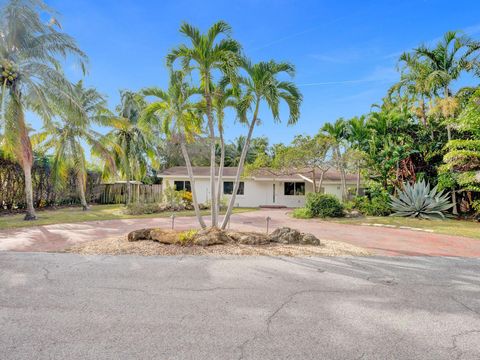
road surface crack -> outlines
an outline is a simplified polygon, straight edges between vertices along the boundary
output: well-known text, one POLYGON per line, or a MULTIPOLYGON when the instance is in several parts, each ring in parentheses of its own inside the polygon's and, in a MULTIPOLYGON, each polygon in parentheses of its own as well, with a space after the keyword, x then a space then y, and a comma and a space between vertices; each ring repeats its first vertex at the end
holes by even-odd
POLYGON ((480 333, 480 329, 473 329, 467 331, 461 332, 457 334, 452 335, 452 345, 451 350, 456 352, 457 354, 456 359, 459 360, 461 359, 465 352, 465 351, 462 350, 458 348, 457 339, 463 336, 465 336, 474 333, 480 333))
POLYGON ((464 303, 453 296, 451 296, 451 299, 462 306, 466 309, 480 316, 480 311, 478 311, 472 308, 464 303))
POLYGON ((49 282, 53 281, 50 277, 50 272, 46 266, 43 266, 42 269, 44 272, 44 274, 43 275, 45 280, 49 282))

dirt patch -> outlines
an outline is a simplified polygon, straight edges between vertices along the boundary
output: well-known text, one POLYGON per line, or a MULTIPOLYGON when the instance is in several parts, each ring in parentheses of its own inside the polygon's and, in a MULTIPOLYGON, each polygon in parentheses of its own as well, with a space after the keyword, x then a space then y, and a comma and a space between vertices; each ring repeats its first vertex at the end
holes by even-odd
POLYGON ((174 256, 179 255, 210 255, 215 256, 230 255, 253 256, 339 256, 347 255, 356 256, 367 256, 372 254, 363 249, 346 243, 323 239, 321 241, 324 246, 301 245, 291 244, 281 244, 271 243, 264 245, 248 245, 233 243, 218 245, 213 245, 205 247, 196 245, 188 246, 162 244, 158 242, 150 241, 144 241, 128 242, 126 236, 122 236, 87 242, 62 250, 62 252, 76 253, 86 255, 95 255, 99 254, 112 255, 174 256))

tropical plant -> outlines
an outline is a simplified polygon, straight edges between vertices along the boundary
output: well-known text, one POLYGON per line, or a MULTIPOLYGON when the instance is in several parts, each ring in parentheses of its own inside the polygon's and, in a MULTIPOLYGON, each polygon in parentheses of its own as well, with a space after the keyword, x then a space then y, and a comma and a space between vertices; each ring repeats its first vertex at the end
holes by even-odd
MULTIPOLYGON (((154 164, 156 163, 156 140, 158 139, 155 135, 150 124, 141 117, 142 112, 146 105, 145 101, 141 95, 130 91, 121 91, 121 102, 116 110, 119 115, 114 115, 106 116, 112 128, 105 136, 105 141, 113 145, 111 151, 114 157, 116 168, 127 182, 127 196, 126 203, 130 204, 132 197, 131 180, 141 181, 147 173, 148 159, 154 164)), ((107 168, 105 170, 106 177, 110 177, 114 174, 107 168)))
POLYGON ((357 172, 356 191, 357 197, 360 193, 361 177, 362 164, 364 157, 364 152, 367 147, 368 140, 370 136, 370 131, 366 125, 366 119, 364 115, 359 117, 355 117, 347 121, 346 136, 347 140, 350 144, 351 150, 349 156, 352 159, 357 172))
POLYGON ((453 207, 453 205, 448 198, 448 195, 444 195, 443 192, 439 192, 436 187, 430 188, 431 185, 422 180, 414 184, 406 183, 403 189, 398 189, 398 197, 390 195, 391 205, 394 212, 391 216, 409 217, 425 219, 444 219, 448 216, 446 212, 453 207))
POLYGON ((33 195, 31 171, 33 160, 32 146, 29 135, 29 128, 25 120, 25 111, 29 110, 38 114, 47 123, 55 112, 51 104, 58 104, 60 99, 62 104, 69 103, 70 107, 75 108, 81 114, 82 110, 70 95, 71 86, 64 76, 61 70, 61 59, 68 55, 72 55, 79 60, 81 67, 85 69, 86 56, 77 46, 73 38, 66 34, 57 30, 60 26, 59 22, 52 16, 53 11, 40 0, 11 0, 0 9, 0 87, 1 91, 0 112, 0 129, 4 128, 4 133, 1 139, 1 145, 5 153, 10 157, 15 159, 22 167, 25 179, 25 191, 27 207, 25 220, 35 220, 36 216, 33 204, 33 195), (49 22, 45 22, 45 16, 51 17, 49 22))
POLYGON ((306 201, 305 208, 315 217, 319 217, 323 218, 328 217, 343 217, 343 207, 338 198, 332 195, 327 194, 313 193, 308 193, 306 197, 306 201))
POLYGON ((167 92, 157 88, 147 88, 142 91, 143 95, 157 98, 158 100, 147 105, 144 110, 142 116, 147 122, 154 126, 159 125, 161 130, 166 136, 168 140, 180 144, 181 151, 186 164, 192 192, 192 201, 197 218, 202 228, 206 227, 205 223, 200 212, 196 194, 196 189, 192 166, 187 148, 187 143, 192 143, 196 135, 201 134, 201 124, 202 120, 199 114, 197 107, 189 100, 193 95, 198 94, 198 90, 189 86, 184 80, 184 74, 179 71, 172 71, 170 77, 170 82, 167 92))
POLYGON ((346 201, 347 197, 346 178, 346 163, 345 154, 346 152, 345 145, 347 137, 347 124, 344 119, 340 118, 333 123, 326 123, 321 129, 323 134, 332 141, 333 153, 333 161, 338 170, 340 174, 341 180, 341 186, 342 200, 346 201))
POLYGON ((300 114, 300 105, 302 101, 302 95, 296 86, 293 82, 278 80, 283 73, 294 76, 294 67, 290 63, 270 61, 253 64, 244 58, 243 67, 248 76, 241 79, 242 91, 242 96, 239 101, 238 108, 239 116, 242 122, 248 126, 248 131, 242 153, 240 158, 233 190, 226 213, 220 228, 225 229, 230 219, 244 167, 246 158, 254 130, 259 120, 258 116, 261 102, 266 102, 275 122, 280 122, 280 102, 285 102, 289 110, 289 114, 288 125, 293 125, 298 121, 300 114), (247 121, 247 114, 251 111, 251 119, 247 121))
POLYGON ((57 186, 65 183, 72 171, 76 179, 77 188, 83 210, 87 210, 88 205, 85 195, 87 171, 87 164, 84 150, 82 145, 82 141, 86 142, 92 149, 92 154, 101 157, 110 168, 114 169, 114 162, 108 148, 102 143, 100 134, 91 129, 92 123, 107 125, 100 121, 102 113, 106 111, 106 100, 93 88, 87 89, 83 87, 83 82, 79 81, 73 88, 73 99, 82 109, 81 115, 74 109, 69 108, 67 104, 59 107, 60 101, 53 105, 59 118, 58 122, 49 122, 43 131, 33 135, 33 142, 39 144, 44 152, 53 149, 54 158, 52 166, 52 173, 54 182, 57 186))
POLYGON ((186 23, 181 25, 180 32, 188 38, 190 42, 190 47, 184 44, 171 51, 167 58, 167 65, 172 67, 176 60, 180 59, 183 68, 185 72, 198 71, 200 78, 200 87, 202 91, 205 102, 205 112, 207 119, 207 125, 210 141, 210 193, 212 201, 211 222, 211 226, 217 226, 218 222, 218 210, 215 183, 216 169, 215 142, 216 144, 214 121, 213 101, 212 96, 213 72, 218 69, 228 78, 230 82, 236 83, 237 70, 239 63, 239 55, 241 48, 238 42, 230 38, 231 29, 229 25, 223 21, 219 21, 211 26, 207 32, 202 34, 198 29, 186 23), (222 34, 225 38, 218 40, 222 34))

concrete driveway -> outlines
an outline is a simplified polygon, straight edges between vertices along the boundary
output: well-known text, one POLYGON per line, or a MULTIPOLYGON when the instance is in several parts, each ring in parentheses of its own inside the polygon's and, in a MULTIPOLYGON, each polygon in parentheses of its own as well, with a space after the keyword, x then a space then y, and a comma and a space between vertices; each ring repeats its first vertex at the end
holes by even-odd
POLYGON ((0 258, 0 358, 6 359, 280 359, 480 359, 480 260, 455 258, 427 257, 316 258, 214 257, 138 257, 130 256, 108 257, 61 254, 2 252, 0 258))
MULTIPOLYGON (((321 239, 326 239, 342 241, 368 249, 372 254, 385 256, 400 255, 410 255, 480 257, 480 240, 454 236, 421 232, 403 229, 381 228, 333 223, 315 219, 309 220, 294 219, 287 215, 287 209, 265 209, 232 215, 231 227, 242 230, 261 231, 266 231, 266 217, 271 217, 271 229, 283 226, 289 226, 305 232, 311 232, 321 239)), ((171 222, 170 218, 156 218, 154 219, 139 219, 117 220, 51 225, 0 231, 0 250, 23 251, 55 251, 82 242, 123 235, 133 230, 145 227, 170 227, 171 222)), ((186 229, 199 227, 194 217, 182 217, 175 220, 176 228, 186 229)))

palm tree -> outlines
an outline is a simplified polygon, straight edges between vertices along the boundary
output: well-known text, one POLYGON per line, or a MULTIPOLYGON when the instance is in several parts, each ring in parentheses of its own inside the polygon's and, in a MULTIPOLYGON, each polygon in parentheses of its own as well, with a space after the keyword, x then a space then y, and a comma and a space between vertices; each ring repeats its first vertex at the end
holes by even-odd
POLYGON ((198 220, 201 227, 205 229, 206 225, 201 214, 197 200, 195 182, 189 154, 187 150, 187 143, 193 142, 195 136, 201 132, 201 126, 202 120, 199 114, 197 106, 189 101, 193 95, 198 94, 199 90, 188 86, 184 81, 184 74, 179 71, 173 71, 170 76, 170 84, 166 92, 158 88, 150 88, 144 89, 141 93, 145 96, 152 96, 158 98, 158 100, 146 106, 142 115, 146 121, 153 125, 158 122, 162 131, 166 135, 167 140, 179 143, 186 165, 191 187, 193 206, 198 220))
POLYGON ((227 151, 224 138, 224 128, 225 108, 236 108, 238 104, 238 99, 237 95, 232 87, 228 87, 229 83, 229 79, 225 77, 212 88, 212 107, 217 119, 217 125, 220 143, 220 157, 217 184, 217 197, 216 204, 217 208, 215 212, 219 213, 222 193, 223 179, 223 172, 225 164, 226 151, 227 151))
POLYGON ((242 68, 248 73, 248 77, 241 80, 243 91, 242 97, 239 101, 238 109, 241 121, 248 126, 248 132, 239 162, 233 191, 221 228, 225 229, 230 219, 244 166, 246 157, 249 149, 254 129, 258 122, 258 117, 261 103, 266 101, 275 122, 280 122, 280 104, 283 100, 287 105, 289 109, 289 116, 288 125, 296 124, 300 115, 300 105, 302 100, 302 96, 295 84, 289 81, 282 81, 277 78, 285 73, 293 77, 294 73, 294 68, 292 64, 281 62, 279 63, 272 61, 253 64, 249 61, 244 59, 242 68), (252 116, 250 121, 247 120, 247 113, 252 110, 252 116))
MULTIPOLYGON (((122 177, 126 179, 127 189, 127 197, 126 204, 130 204, 132 198, 131 185, 131 180, 140 180, 145 177, 148 165, 147 158, 152 162, 156 162, 156 147, 154 134, 149 126, 141 117, 142 112, 146 105, 142 96, 136 93, 129 91, 121 91, 121 103, 116 110, 119 115, 112 115, 109 120, 112 130, 106 134, 105 139, 116 146, 111 150, 114 156, 116 167, 119 170, 122 177)), ((107 170, 107 176, 111 174, 107 170)))
MULTIPOLYGON (((351 148, 357 151, 357 155, 359 155, 364 151, 367 146, 368 141, 370 134, 370 132, 367 126, 364 115, 359 117, 355 117, 351 119, 347 122, 346 136, 351 146, 351 148)), ((356 182, 356 195, 358 196, 360 193, 361 171, 361 156, 356 156, 357 181, 356 182)))
POLYGON ((230 38, 231 29, 229 25, 223 21, 219 21, 211 26, 209 30, 203 34, 196 28, 186 23, 181 24, 180 32, 190 40, 191 46, 181 45, 172 51, 167 57, 167 65, 171 67, 177 59, 180 59, 185 72, 194 70, 198 71, 200 78, 200 83, 205 102, 205 110, 210 141, 210 187, 212 208, 211 221, 211 226, 217 226, 218 222, 216 189, 215 188, 216 161, 215 150, 215 136, 212 93, 213 73, 215 70, 219 70, 231 81, 235 82, 239 60, 240 46, 238 42, 230 38), (227 36, 219 41, 218 39, 221 35, 227 36))
POLYGON ((87 171, 85 153, 81 142, 85 141, 92 149, 92 154, 100 156, 110 167, 114 167, 113 159, 108 150, 101 141, 101 135, 91 129, 92 123, 106 125, 101 121, 102 115, 106 110, 106 100, 93 88, 87 89, 83 87, 83 82, 79 81, 73 88, 73 100, 82 107, 82 116, 68 107, 68 105, 59 107, 55 105, 60 122, 48 123, 45 130, 33 135, 33 142, 39 144, 44 151, 54 149, 54 158, 52 169, 54 184, 58 185, 67 181, 70 172, 74 173, 80 200, 83 210, 87 210, 88 206, 85 195, 87 171))
POLYGON ((424 126, 427 126, 427 111, 426 104, 435 94, 435 87, 430 78, 432 71, 429 63, 424 61, 419 61, 417 57, 409 53, 403 53, 400 57, 399 61, 401 64, 401 78, 399 82, 392 87, 389 91, 390 94, 396 91, 400 92, 404 91, 409 98, 413 96, 413 101, 416 102, 416 106, 411 109, 420 120, 424 126))
MULTIPOLYGON (((238 136, 235 140, 228 145, 226 150, 226 154, 227 162, 230 166, 238 166, 246 141, 246 137, 243 135, 238 136)), ((245 163, 250 164, 254 161, 256 153, 253 144, 253 138, 245 159, 245 163)))
POLYGON ((85 141, 91 148, 92 154, 101 157, 110 168, 114 168, 113 158, 110 154, 109 149, 104 146, 100 134, 90 128, 93 123, 106 125, 102 120, 102 115, 106 110, 106 101, 94 88, 85 89, 81 80, 73 88, 73 97, 76 103, 80 105, 83 111, 81 116, 67 106, 58 108, 57 112, 61 121, 48 123, 45 130, 32 136, 35 143, 39 143, 44 151, 54 149, 54 158, 52 169, 54 184, 58 185, 67 181, 70 172, 74 173, 80 200, 83 210, 87 210, 88 206, 85 195, 87 171, 85 153, 81 142, 85 141))
POLYGON ((327 136, 331 141, 333 145, 333 157, 338 169, 340 173, 341 181, 341 185, 342 199, 344 202, 347 198, 346 179, 346 175, 345 171, 346 165, 344 157, 341 150, 342 147, 345 143, 347 135, 347 124, 343 118, 339 118, 333 123, 325 123, 321 130, 325 136, 327 136))
MULTIPOLYGON (((454 31, 450 31, 445 34, 443 38, 435 47, 431 48, 423 45, 413 50, 413 56, 420 62, 424 62, 430 70, 426 78, 431 85, 436 89, 443 90, 445 102, 449 103, 452 95, 451 86, 452 82, 456 80, 466 71, 475 70, 476 64, 475 56, 478 52, 480 48, 480 43, 474 41, 466 36, 454 31)), ((451 120, 446 113, 447 128, 448 141, 452 140, 451 129, 451 120)), ((452 200, 454 204, 453 213, 458 214, 456 203, 456 194, 454 189, 451 190, 452 200)))
POLYGON ((2 143, 3 150, 20 164, 24 172, 27 210, 25 220, 35 220, 36 216, 33 204, 33 193, 31 171, 33 160, 33 154, 32 147, 25 118, 25 111, 30 110, 36 113, 47 123, 54 113, 51 104, 57 104, 61 98, 63 103, 70 102, 70 106, 77 107, 78 114, 82 111, 70 96, 70 85, 61 71, 61 58, 67 55, 73 55, 79 60, 83 70, 86 56, 77 46, 73 38, 62 32, 56 30, 61 27, 53 17, 49 23, 45 23, 41 17, 53 13, 41 0, 12 0, 0 9, 0 86, 1 90, 0 113, 0 128, 4 126, 4 133, 2 143))

